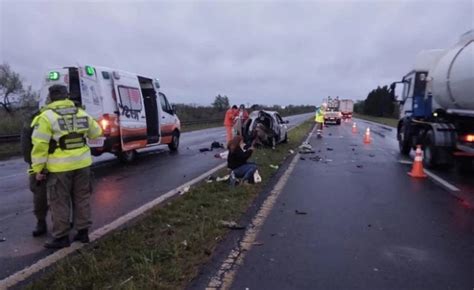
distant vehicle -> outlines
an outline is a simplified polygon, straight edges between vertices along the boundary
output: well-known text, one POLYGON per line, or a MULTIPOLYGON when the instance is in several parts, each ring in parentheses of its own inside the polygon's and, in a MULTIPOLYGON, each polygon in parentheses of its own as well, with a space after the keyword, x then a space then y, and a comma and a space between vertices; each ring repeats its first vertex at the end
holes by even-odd
POLYGON ((401 85, 403 90, 401 98, 396 97, 400 104, 400 116, 397 131, 400 152, 407 155, 417 144, 422 145, 424 152, 424 164, 429 167, 440 165, 452 165, 455 158, 462 168, 471 168, 474 155, 474 29, 461 36, 460 40, 452 49, 442 50, 432 50, 419 53, 414 69, 403 77, 402 81, 393 83, 390 88, 395 97, 396 84, 401 85))
POLYGON ((352 118, 353 111, 354 107, 354 103, 353 100, 349 99, 344 99, 340 101, 339 107, 339 111, 340 111, 342 115, 342 119, 348 119, 352 118))
POLYGON ((171 151, 176 151, 179 145, 180 131, 180 120, 164 94, 159 90, 160 86, 157 79, 123 71, 103 67, 83 66, 72 66, 49 70, 45 76, 45 80, 40 95, 40 106, 44 105, 48 94, 48 89, 51 85, 58 84, 66 85, 69 89, 70 99, 80 106, 84 107, 87 112, 97 120, 104 132, 104 137, 97 140, 87 140, 92 152, 96 156, 106 152, 113 153, 123 161, 130 162, 135 158, 137 149, 155 146, 166 143, 171 151))
POLYGON ((246 140, 252 139, 263 135, 258 134, 263 132, 265 137, 263 141, 264 144, 273 147, 278 143, 287 142, 288 138, 288 129, 287 124, 290 122, 287 120, 283 120, 279 113, 274 111, 266 111, 262 110, 260 111, 255 111, 251 112, 247 121, 244 125, 243 135, 246 140))
POLYGON ((342 114, 340 111, 340 102, 339 97, 334 98, 328 97, 326 101, 327 105, 327 109, 324 115, 324 120, 325 124, 334 123, 332 124, 340 125, 341 123, 342 118, 342 114))

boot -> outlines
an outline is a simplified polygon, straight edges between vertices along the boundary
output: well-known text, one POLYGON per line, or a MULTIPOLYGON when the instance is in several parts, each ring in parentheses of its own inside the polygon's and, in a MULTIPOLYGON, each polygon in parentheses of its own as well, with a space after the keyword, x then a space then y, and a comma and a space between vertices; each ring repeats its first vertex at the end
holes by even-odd
POLYGON ((47 225, 45 220, 38 220, 37 223, 35 230, 32 233, 33 237, 38 237, 46 234, 47 232, 47 225))
POLYGON ((81 229, 83 230, 78 230, 77 234, 74 236, 73 241, 78 241, 84 243, 89 243, 90 241, 88 234, 88 229, 81 229))
POLYGON ((70 245, 69 237, 67 236, 66 236, 59 238, 55 238, 52 240, 45 243, 44 247, 50 249, 59 249, 67 247, 71 246, 70 245))

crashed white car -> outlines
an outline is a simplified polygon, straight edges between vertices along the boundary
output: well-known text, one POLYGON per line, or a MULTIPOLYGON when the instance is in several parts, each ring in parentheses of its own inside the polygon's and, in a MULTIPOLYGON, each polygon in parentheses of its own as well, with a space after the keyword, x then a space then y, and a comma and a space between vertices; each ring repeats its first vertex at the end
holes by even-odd
POLYGON ((277 112, 273 111, 267 111, 261 110, 259 111, 254 111, 250 113, 249 118, 244 125, 243 132, 244 139, 247 141, 252 140, 256 140, 257 144, 270 146, 274 148, 276 144, 288 141, 288 120, 283 120, 281 116, 277 112))

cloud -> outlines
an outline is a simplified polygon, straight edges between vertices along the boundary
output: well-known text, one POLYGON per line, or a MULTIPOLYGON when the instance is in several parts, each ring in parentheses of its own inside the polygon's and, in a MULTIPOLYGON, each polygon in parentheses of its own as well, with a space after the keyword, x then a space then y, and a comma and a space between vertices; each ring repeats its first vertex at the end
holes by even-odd
POLYGON ((363 99, 372 88, 401 78, 411 67, 417 52, 423 49, 448 47, 456 42, 460 34, 473 27, 473 1, 279 1, 275 2, 259 1, 186 1, 144 1, 4 1, 0 5, 0 60, 7 62, 37 88, 41 85, 42 76, 48 68, 80 63, 105 66, 159 77, 163 91, 175 102, 209 104, 216 94, 227 94, 233 103, 300 104, 315 104, 328 95, 363 99))

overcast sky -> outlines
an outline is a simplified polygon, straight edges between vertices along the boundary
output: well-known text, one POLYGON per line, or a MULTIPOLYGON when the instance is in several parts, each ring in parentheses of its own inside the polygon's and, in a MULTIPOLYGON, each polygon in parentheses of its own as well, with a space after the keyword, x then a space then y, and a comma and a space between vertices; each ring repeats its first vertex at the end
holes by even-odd
POLYGON ((416 1, 170 1, 14 1, 0 0, 0 61, 9 63, 27 82, 39 89, 46 69, 79 63, 111 67, 160 78, 163 92, 174 102, 208 104, 218 94, 228 95, 232 103, 297 104, 318 104, 324 96, 332 95, 357 99, 364 98, 371 89, 399 79, 410 70, 417 52, 423 49, 444 48, 453 45, 462 33, 472 28, 474 23, 474 0, 416 1))

